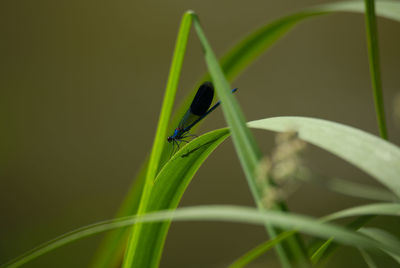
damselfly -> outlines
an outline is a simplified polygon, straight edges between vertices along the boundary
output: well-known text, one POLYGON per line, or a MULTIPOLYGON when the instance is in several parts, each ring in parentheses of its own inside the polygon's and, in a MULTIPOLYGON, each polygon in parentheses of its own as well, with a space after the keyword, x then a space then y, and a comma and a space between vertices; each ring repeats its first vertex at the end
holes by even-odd
MULTIPOLYGON (((205 117, 219 106, 221 102, 219 101, 213 106, 209 110, 214 94, 214 88, 211 82, 204 82, 199 88, 189 108, 178 125, 173 134, 166 139, 169 143, 173 142, 173 147, 176 143, 178 150, 181 143, 184 142, 188 143, 188 141, 184 139, 190 137, 194 137, 197 136, 189 133, 190 129, 193 127, 205 117)), ((238 89, 236 88, 232 90, 232 94, 238 89)), ((174 152, 174 146, 172 152, 174 152)))

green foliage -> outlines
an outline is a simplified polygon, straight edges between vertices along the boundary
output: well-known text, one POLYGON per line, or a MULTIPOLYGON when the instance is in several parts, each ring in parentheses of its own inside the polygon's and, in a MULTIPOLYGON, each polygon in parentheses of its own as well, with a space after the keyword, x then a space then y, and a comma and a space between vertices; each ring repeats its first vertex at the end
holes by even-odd
MULTIPOLYGON (((215 85, 216 90, 221 100, 224 115, 230 129, 234 145, 242 167, 246 176, 247 182, 254 199, 257 206, 261 210, 265 208, 262 202, 263 192, 267 190, 269 186, 267 180, 257 181, 257 167, 261 158, 261 153, 256 143, 254 138, 246 125, 244 116, 237 101, 230 92, 231 88, 224 74, 212 49, 207 40, 198 20, 197 15, 194 19, 194 26, 196 30, 204 51, 206 63, 210 74, 215 85)), ((276 248, 282 267, 290 267, 290 262, 288 258, 288 254, 289 248, 285 250, 278 244, 276 248)), ((292 253, 296 259, 300 259, 303 263, 305 258, 299 245, 295 241, 291 241, 292 249, 292 253)), ((271 237, 275 237, 277 232, 269 223, 266 223, 266 229, 271 237)))
MULTIPOLYGON (((139 222, 153 222, 168 221, 172 219, 175 221, 204 221, 208 220, 223 221, 259 225, 263 225, 268 222, 275 226, 292 229, 322 238, 329 238, 331 235, 335 241, 348 245, 363 249, 382 250, 393 257, 398 259, 400 254, 400 243, 397 239, 383 231, 378 229, 362 229, 361 232, 366 234, 366 236, 354 231, 316 219, 292 213, 287 213, 275 211, 260 211, 254 208, 235 206, 209 205, 211 206, 202 206, 181 208, 174 210, 164 210, 150 213, 140 216, 133 216, 114 219, 83 227, 58 237, 34 249, 2 266, 5 268, 16 268, 34 259, 60 247, 83 238, 118 228, 126 227, 139 222)), ((363 208, 353 208, 363 213, 377 215, 382 207, 371 206, 367 209, 363 208)), ((293 235, 294 232, 286 232, 274 239, 279 240, 283 237, 293 235)), ((398 211, 392 214, 391 209, 387 211, 388 215, 397 216, 400 209, 400 204, 396 204, 398 211)), ((335 217, 337 218, 353 216, 349 213, 343 213, 342 216, 335 217)))
MULTIPOLYGON (((227 79, 231 81, 239 75, 245 69, 265 52, 277 41, 299 23, 309 18, 319 15, 330 14, 336 12, 363 12, 364 5, 362 1, 352 2, 345 1, 326 5, 322 5, 304 10, 297 13, 286 16, 269 23, 253 32, 244 38, 227 53, 221 60, 221 67, 227 79)), ((398 2, 392 1, 382 1, 377 4, 377 14, 384 17, 396 20, 400 20, 399 12, 400 6, 398 2)), ((191 100, 193 93, 188 95, 182 106, 179 108, 177 113, 171 121, 169 131, 172 131, 174 126, 176 125, 191 100)), ((116 261, 120 255, 120 251, 110 247, 104 246, 102 251, 99 252, 98 256, 109 256, 116 261)), ((123 245, 126 240, 125 236, 117 233, 110 236, 107 240, 114 241, 108 245, 123 245)), ((123 205, 124 209, 120 210, 119 216, 131 215, 136 210, 127 200, 123 205)), ((161 144, 163 153, 161 157, 160 166, 165 162, 169 155, 169 151, 166 147, 167 143, 161 144)), ((96 262, 95 267, 111 267, 113 262, 108 258, 103 260, 96 262)), ((144 175, 135 178, 139 181, 144 180, 144 175)), ((132 199, 129 195, 126 200, 132 199)), ((208 75, 203 79, 209 79, 208 75)))
MULTIPOLYGON (((380 240, 375 234, 374 239, 379 241, 380 245, 366 241, 358 236, 357 232, 344 229, 333 225, 326 226, 319 220, 306 219, 302 216, 297 216, 291 213, 266 212, 250 213, 251 209, 246 209, 231 207, 207 207, 205 208, 186 208, 182 214, 174 214, 168 213, 152 214, 147 218, 131 217, 108 221, 79 229, 55 239, 22 256, 10 263, 5 267, 17 267, 29 261, 61 246, 90 235, 105 231, 130 225, 143 220, 150 221, 170 220, 172 215, 174 215, 174 220, 185 219, 203 219, 226 220, 262 224, 264 219, 276 226, 293 229, 321 237, 362 248, 380 248, 394 258, 400 258, 400 247, 394 238, 389 239, 380 232, 380 240)), ((197 169, 207 157, 229 134, 227 129, 222 129, 205 134, 182 148, 168 163, 160 172, 155 181, 149 211, 168 208, 175 208, 178 204, 181 196, 197 169)), ((350 135, 356 135, 359 139, 370 134, 345 126, 327 121, 323 121, 322 125, 320 119, 280 117, 249 122, 248 125, 276 131, 282 131, 286 129, 293 129, 293 125, 288 123, 296 119, 296 128, 300 136, 310 142, 315 142, 315 136, 306 135, 311 127, 317 130, 322 126, 331 131, 345 131, 350 135), (349 130, 355 132, 349 134, 349 130)), ((395 203, 380 203, 351 208, 326 216, 320 220, 328 221, 345 217, 352 217, 362 215, 379 215, 400 216, 400 205, 395 203)), ((157 241, 153 247, 158 245, 158 250, 150 254, 160 254, 164 240, 160 241, 157 239, 164 239, 169 223, 167 222, 148 225, 144 225, 143 232, 154 238, 142 242, 157 241)), ((239 263, 246 263, 286 238, 290 237, 295 231, 284 233, 244 256, 239 263)), ((328 147, 332 144, 330 139, 322 135, 318 139, 320 148, 328 147)), ((386 164, 381 154, 374 154, 374 161, 380 162, 384 165, 386 164)), ((383 142, 388 143, 375 137, 373 138, 383 142)), ((155 256, 148 256, 147 261, 155 256)), ((150 249, 146 245, 144 249, 150 249)))
POLYGON ((352 182, 344 179, 335 178, 331 178, 325 183, 328 189, 335 192, 354 197, 358 198, 362 198, 370 200, 390 202, 399 201, 399 198, 395 196, 392 192, 373 186, 365 185, 366 184, 352 182))
MULTIPOLYGON (((369 237, 374 239, 374 240, 382 242, 386 244, 393 244, 391 245, 396 246, 400 245, 400 242, 398 238, 385 231, 381 229, 373 228, 361 228, 359 232, 369 237)), ((399 264, 400 264, 400 253, 394 254, 383 249, 382 250, 389 255, 399 264)))
POLYGON ((378 36, 376 19, 375 10, 375 4, 374 0, 365 0, 365 17, 367 37, 368 51, 370 71, 375 104, 375 108, 377 117, 378 125, 381 137, 385 139, 388 139, 385 117, 384 107, 383 100, 383 94, 381 78, 380 71, 379 52, 378 43, 378 36))
MULTIPOLYGON (((137 215, 144 214, 147 210, 154 182, 160 167, 160 162, 167 134, 169 120, 171 116, 175 96, 182 66, 192 19, 192 12, 188 11, 183 17, 177 40, 173 59, 171 65, 166 91, 155 137, 150 157, 139 206, 137 211, 137 215)), ((139 223, 134 226, 125 253, 123 267, 133 267, 139 258, 135 258, 135 254, 141 251, 138 249, 142 246, 138 244, 142 234, 142 224, 139 223)))
MULTIPOLYGON (((400 205, 396 203, 381 203, 351 208, 331 214, 321 219, 315 219, 287 212, 266 210, 262 201, 264 190, 274 186, 266 180, 259 184, 256 171, 260 164, 261 154, 248 127, 284 132, 295 131, 301 139, 332 153, 359 168, 371 176, 393 193, 395 202, 400 196, 400 149, 394 144, 355 128, 324 120, 300 117, 277 117, 250 122, 246 125, 242 111, 230 90, 229 82, 235 78, 271 46, 300 22, 316 16, 338 12, 364 12, 364 1, 348 1, 313 7, 278 19, 263 26, 244 38, 225 55, 219 62, 213 52, 196 15, 190 11, 183 16, 177 40, 157 129, 151 153, 119 212, 119 216, 136 215, 107 221, 81 228, 50 241, 8 263, 3 267, 18 267, 54 249, 82 238, 106 231, 117 229, 106 238, 95 259, 93 267, 115 267, 121 260, 126 245, 123 267, 157 267, 161 258, 163 247, 171 220, 212 220, 247 223, 267 226, 271 239, 240 257, 231 267, 242 267, 271 248, 277 247, 282 267, 290 267, 293 261, 289 254, 303 266, 305 256, 302 250, 302 244, 294 235, 299 232, 327 239, 311 256, 310 261, 315 263, 328 254, 332 241, 357 247, 371 267, 375 264, 365 250, 382 250, 400 263, 400 241, 383 230, 366 228, 356 231, 372 215, 386 215, 399 217, 400 205), (190 95, 174 118, 170 119, 192 21, 204 50, 210 77, 213 81, 229 128, 212 131, 190 142, 169 159, 170 150, 166 142, 167 132, 172 130, 190 100, 190 95), (229 206, 210 206, 176 209, 184 192, 197 170, 217 146, 225 140, 230 134, 258 209, 229 206), (347 228, 326 221, 355 216, 363 216, 347 228), (278 246, 285 240, 291 241, 292 248, 278 246), (275 228, 290 230, 278 234, 275 228)), ((380 76, 374 0, 365 0, 368 49, 372 83, 379 127, 382 138, 387 139, 380 76)), ((400 3, 396 1, 379 1, 376 7, 376 13, 381 16, 400 21, 400 3)), ((367 188, 359 195, 376 196, 384 200, 382 193, 367 188)))
POLYGON ((243 267, 251 262, 255 259, 259 257, 282 241, 295 234, 297 232, 293 230, 291 231, 282 232, 274 238, 263 243, 249 251, 232 263, 229 267, 232 268, 236 268, 243 267))
MULTIPOLYGON (((229 131, 226 129, 220 129, 208 133, 196 139, 185 146, 171 158, 158 174, 155 180, 154 185, 149 200, 147 211, 157 211, 165 209, 176 209, 183 194, 198 168, 219 144, 229 136, 229 131)), ((138 243, 141 246, 136 249, 133 265, 139 267, 157 267, 160 259, 164 243, 170 223, 168 220, 167 222, 147 224, 143 225, 138 243)))
POLYGON ((283 131, 292 130, 297 132, 300 138, 325 150, 334 154, 358 167, 381 183, 398 196, 400 196, 400 182, 398 179, 400 172, 400 150, 397 146, 361 130, 340 124, 324 120, 318 119, 299 117, 275 117, 277 118, 264 119, 248 123, 250 127, 258 128, 276 131, 283 131))

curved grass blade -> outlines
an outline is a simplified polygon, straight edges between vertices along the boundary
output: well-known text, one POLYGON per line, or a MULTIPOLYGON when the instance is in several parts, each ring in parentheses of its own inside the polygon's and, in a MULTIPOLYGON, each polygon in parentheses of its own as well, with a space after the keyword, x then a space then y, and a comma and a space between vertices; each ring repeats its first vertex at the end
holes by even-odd
MULTIPOLYGON (((381 229, 375 228, 360 228, 359 232, 365 235, 378 241, 381 241, 386 244, 391 244, 394 246, 400 246, 400 241, 396 237, 389 233, 381 229)), ((399 264, 400 264, 400 254, 396 254, 382 250, 390 256, 399 264)))
POLYGON ((378 203, 376 204, 371 204, 345 209, 335 213, 329 215, 322 218, 322 220, 326 221, 330 221, 346 217, 351 217, 363 215, 379 215, 396 216, 400 216, 400 203, 378 203))
POLYGON ((338 178, 332 178, 322 184, 328 189, 337 193, 338 193, 354 197, 361 198, 378 201, 387 202, 399 202, 400 200, 393 193, 383 189, 376 187, 364 184, 354 182, 338 178))
MULTIPOLYGON (((152 190, 147 209, 148 212, 169 209, 174 209, 178 206, 183 194, 199 167, 218 145, 222 143, 229 135, 229 129, 220 129, 208 133, 197 138, 185 146, 173 156, 161 170, 156 179, 152 190)), ((139 247, 136 249, 135 258, 132 263, 133 267, 158 267, 161 257, 162 251, 170 224, 170 220, 164 222, 147 224, 142 227, 141 235, 138 241, 139 247)))
MULTIPOLYGON (((336 212, 328 215, 319 219, 320 220, 325 222, 344 218, 348 217, 372 215, 400 216, 400 204, 386 203, 380 203, 376 204, 372 204, 354 207, 336 212)), ((291 231, 287 231, 279 235, 274 239, 266 241, 266 242, 252 249, 236 260, 232 265, 232 267, 242 267, 247 264, 264 254, 279 242, 293 235, 298 231, 292 229, 291 231)), ((314 261, 320 257, 320 256, 333 241, 333 236, 329 240, 328 238, 329 243, 324 243, 322 247, 314 253, 315 255, 313 259, 314 261)), ((389 244, 389 241, 384 242, 389 244)))
MULTIPOLYGON (((165 94, 158 124, 152 150, 151 152, 144 185, 137 214, 139 215, 145 213, 146 211, 155 178, 160 167, 160 162, 165 142, 167 136, 168 124, 171 116, 173 104, 181 71, 192 20, 192 12, 190 11, 185 13, 182 19, 180 29, 178 35, 173 59, 171 64, 170 71, 165 94)), ((123 267, 131 268, 138 246, 138 241, 141 235, 142 224, 138 224, 133 227, 131 236, 130 236, 124 258, 123 267)))
POLYGON ((395 145, 370 134, 355 128, 324 120, 302 117, 278 117, 259 120, 248 123, 250 127, 278 131, 284 131, 291 130, 297 131, 300 138, 334 154, 356 166, 371 176, 384 185, 398 197, 400 196, 400 181, 398 177, 400 173, 400 148, 395 145))
MULTIPOLYGON (((359 1, 340 1, 332 3, 325 4, 319 5, 305 9, 305 12, 309 11, 334 13, 335 12, 347 12, 360 13, 364 13, 365 7, 364 0, 359 1)), ((395 0, 381 0, 376 2, 376 14, 379 16, 396 21, 400 21, 400 14, 399 16, 400 8, 400 3, 395 0)))
MULTIPOLYGON (((316 16, 341 12, 349 12, 364 13, 364 5, 363 1, 339 1, 339 2, 314 6, 280 18, 268 23, 254 31, 242 39, 227 52, 221 59, 221 66, 227 79, 231 81, 237 77, 250 65, 265 52, 275 43, 298 24, 301 22, 316 16)), ((400 21, 400 3, 397 1, 380 1, 376 3, 376 12, 379 16, 394 20, 400 21)), ((207 81, 208 75, 205 79, 207 81)))
POLYGON ((335 241, 348 245, 358 247, 364 249, 381 249, 396 255, 400 253, 400 245, 385 240, 379 241, 369 238, 357 232, 352 231, 336 225, 325 223, 313 218, 294 214, 284 213, 276 211, 260 211, 254 208, 241 207, 237 206, 215 206, 204 206, 180 208, 174 211, 168 210, 150 213, 145 215, 132 216, 106 221, 83 227, 58 237, 46 243, 2 266, 5 268, 12 268, 19 267, 24 264, 55 249, 80 239, 117 228, 127 227, 136 223, 153 222, 158 222, 167 220, 180 221, 221 221, 259 225, 264 225, 266 221, 275 226, 287 229, 295 229, 310 235, 327 238, 333 234, 335 241))

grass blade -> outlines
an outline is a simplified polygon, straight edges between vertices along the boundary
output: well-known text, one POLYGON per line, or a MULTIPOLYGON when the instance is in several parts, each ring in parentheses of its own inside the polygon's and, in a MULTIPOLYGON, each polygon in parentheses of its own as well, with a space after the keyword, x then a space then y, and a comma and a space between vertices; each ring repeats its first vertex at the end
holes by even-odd
POLYGON ((254 208, 241 207, 237 206, 204 206, 180 208, 174 211, 169 210, 150 213, 145 215, 132 216, 106 221, 83 227, 58 237, 44 244, 8 263, 1 267, 12 268, 19 267, 24 264, 55 249, 80 239, 117 228, 121 228, 129 226, 136 223, 151 222, 156 222, 168 220, 179 221, 222 221, 238 223, 243 223, 255 225, 263 225, 268 222, 275 226, 286 229, 295 229, 307 234, 323 238, 328 238, 333 234, 335 241, 348 245, 358 247, 364 249, 381 249, 396 255, 400 254, 400 245, 387 240, 379 241, 375 240, 356 232, 332 224, 320 222, 319 220, 309 217, 275 211, 260 211, 254 208))
POLYGON ((359 249, 360 253, 368 267, 369 268, 377 268, 377 267, 372 258, 365 250, 361 249, 359 249))
MULTIPOLYGON (((318 248, 317 246, 316 250, 313 250, 310 259, 311 261, 314 265, 318 263, 323 256, 326 255, 327 250, 328 252, 329 247, 332 247, 334 239, 334 237, 330 237, 329 239, 321 243, 320 241, 318 244, 318 248)), ((313 249, 314 247, 312 244, 311 248, 313 249)))
MULTIPOLYGON (((331 237, 331 238, 325 241, 317 240, 311 243, 311 246, 309 247, 310 259, 313 264, 317 264, 323 257, 325 261, 327 261, 327 257, 331 255, 340 245, 334 242, 334 237, 331 237)), ((363 226, 370 220, 375 216, 369 215, 365 215, 367 216, 362 216, 357 218, 353 221, 345 225, 347 229, 353 230, 357 230, 363 226)))
POLYGON ((239 258, 230 265, 229 268, 238 268, 243 267, 253 261, 272 248, 282 241, 298 232, 296 231, 285 231, 276 236, 275 238, 267 241, 252 249, 239 258))
POLYGON ((379 59, 378 38, 377 26, 376 22, 375 9, 375 4, 374 0, 365 0, 365 16, 367 37, 368 51, 369 62, 371 79, 374 97, 375 107, 379 130, 381 137, 387 140, 388 138, 385 118, 383 98, 383 93, 381 80, 379 59))
MULTIPOLYGON (((199 137, 183 148, 166 164, 157 176, 156 181, 153 187, 147 210, 152 211, 167 209, 172 209, 177 207, 185 189, 193 177, 194 173, 210 153, 222 142, 230 135, 228 129, 222 129, 213 131, 199 137)), ((137 252, 136 257, 139 266, 146 267, 158 266, 156 265, 160 260, 161 254, 170 222, 164 222, 144 225, 142 231, 144 233, 141 237, 139 242, 142 248, 153 248, 144 252, 137 252), (154 262, 154 265, 149 264, 154 262)), ((124 243, 119 243, 130 231, 125 228, 114 230, 112 235, 106 237, 108 238, 98 254, 102 253, 105 255, 99 255, 92 267, 117 267, 121 261, 123 255, 124 243), (111 252, 106 250, 111 248, 111 252)), ((144 182, 144 179, 139 181, 144 182)))
POLYGON ((331 214, 322 218, 325 221, 330 221, 346 217, 350 217, 364 215, 379 215, 396 216, 400 216, 400 204, 396 203, 378 203, 376 204, 370 204, 351 208, 342 210, 338 212, 331 214))
POLYGON ((400 196, 400 181, 398 177, 400 173, 400 148, 395 145, 363 131, 337 123, 324 120, 302 117, 277 117, 253 121, 248 123, 250 127, 258 128, 276 131, 292 130, 297 131, 300 138, 334 154, 354 165, 373 177, 378 181, 384 185, 398 197, 400 196))
MULTIPOLYGON (((386 203, 380 203, 376 204, 372 204, 354 207, 336 212, 323 217, 319 219, 325 222, 344 218, 358 216, 363 215, 379 215, 396 216, 400 216, 400 204, 386 203)), ((230 267, 242 267, 247 264, 259 257, 265 253, 279 242, 284 240, 297 233, 296 229, 291 231, 287 231, 279 235, 274 239, 265 242, 249 251, 235 261, 230 267)), ((334 238, 332 236, 328 241, 323 244, 315 251, 312 259, 314 264, 321 256, 325 251, 329 245, 333 242, 334 238)), ((384 242, 389 244, 389 241, 384 242)))
MULTIPOLYGON (((138 210, 138 215, 145 213, 146 211, 154 181, 159 170, 160 161, 167 135, 168 124, 171 116, 173 104, 181 71, 192 20, 192 12, 185 13, 182 19, 180 29, 178 35, 172 62, 161 112, 150 158, 147 170, 145 182, 138 210)), ((137 252, 138 242, 141 234, 142 224, 137 224, 134 227, 125 252, 123 267, 131 268, 132 267, 135 254, 137 252)))
MULTIPOLYGON (((197 138, 185 146, 171 158, 158 174, 150 196, 147 211, 156 211, 166 209, 174 209, 178 206, 183 194, 199 167, 218 145, 224 141, 229 135, 229 130, 225 129, 220 129, 208 133, 197 138)), ((170 221, 163 221, 165 222, 147 224, 142 227, 141 234, 138 240, 139 247, 136 249, 135 256, 133 263, 134 267, 158 267, 170 223, 170 221)))
MULTIPOLYGON (((267 180, 256 182, 256 169, 259 163, 261 157, 261 153, 250 131, 247 127, 245 121, 244 116, 235 98, 230 92, 231 87, 226 79, 224 74, 212 49, 201 27, 197 15, 194 19, 194 26, 204 51, 206 63, 221 102, 223 113, 231 132, 233 142, 248 184, 256 204, 259 209, 263 209, 262 198, 262 192, 269 187, 267 180)), ((291 267, 290 262, 287 254, 279 244, 276 248, 282 267, 291 267)), ((275 237, 277 232, 268 224, 266 224, 267 230, 271 237, 275 237)))
MULTIPOLYGON (((364 13, 364 6, 363 1, 339 1, 339 2, 314 6, 269 22, 246 36, 229 50, 221 59, 221 66, 228 80, 231 81, 240 75, 242 71, 246 69, 250 65, 286 34, 301 22, 316 16, 341 12, 349 12, 364 13)), ((380 1, 376 3, 377 7, 377 15, 390 19, 400 21, 400 3, 397 1, 380 1)))
POLYGON ((257 186, 255 176, 255 170, 261 157, 261 154, 255 142, 255 140, 247 127, 239 105, 231 92, 231 87, 225 77, 216 57, 205 36, 197 17, 194 17, 194 26, 196 30, 204 51, 206 63, 214 83, 217 92, 220 99, 225 118, 231 130, 232 138, 248 182, 250 189, 257 204, 261 207, 261 189, 257 186))
MULTIPOLYGON (((389 233, 383 230, 375 228, 360 228, 359 232, 378 241, 380 241, 386 244, 391 244, 394 246, 400 246, 400 241, 395 237, 389 233)), ((386 250, 382 249, 382 250, 390 256, 399 264, 400 264, 400 255, 399 253, 395 254, 391 252, 387 252, 386 250)))
POLYGON ((325 187, 334 192, 354 197, 361 198, 378 201, 389 202, 396 202, 400 201, 393 193, 383 189, 376 187, 337 178, 332 178, 327 181, 322 183, 325 187))

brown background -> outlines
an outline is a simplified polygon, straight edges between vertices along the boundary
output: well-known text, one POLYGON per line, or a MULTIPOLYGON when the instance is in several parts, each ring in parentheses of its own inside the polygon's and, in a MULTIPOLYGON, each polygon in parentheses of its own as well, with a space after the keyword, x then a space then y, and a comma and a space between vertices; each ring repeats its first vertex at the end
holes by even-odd
MULTIPOLYGON (((151 147, 180 19, 185 10, 192 9, 199 14, 205 31, 217 55, 221 55, 236 41, 250 31, 266 22, 320 1, 122 1, 23 1, 0 1, 0 120, 1 124, 0 155, 0 263, 60 234, 78 227, 112 217, 120 204, 136 173, 151 147)), ((340 122, 377 134, 368 66, 363 16, 354 14, 336 14, 307 20, 285 37, 240 76, 232 86, 241 88, 236 96, 249 120, 282 115, 311 116, 340 122)), ((222 267, 266 237, 262 227, 223 223, 177 223, 172 226, 162 261, 162 267, 222 267)), ((231 142, 227 140, 202 166, 184 196, 181 205, 224 204, 254 205, 231 142)), ((382 72, 389 131, 392 141, 399 144, 399 129, 395 127, 393 115, 393 97, 400 92, 399 67, 400 28, 397 22, 378 19, 382 72)), ((288 202, 292 211, 317 216, 366 201, 331 193, 308 183, 291 196, 288 202)), ((25 267, 87 267, 101 237, 97 236, 64 247, 34 261, 25 267)), ((372 183, 372 179, 357 169, 330 154, 310 146, 305 155, 306 164, 319 173, 372 183)), ((180 100, 206 70, 197 36, 191 33, 178 94, 180 100)), ((207 119, 198 133, 226 126, 220 110, 207 119)), ((273 146, 273 134, 261 131, 254 131, 263 153, 267 154, 273 146)), ((349 266, 360 260, 356 251, 342 250, 341 255, 349 266)), ((274 255, 261 261, 276 264, 274 255)))

